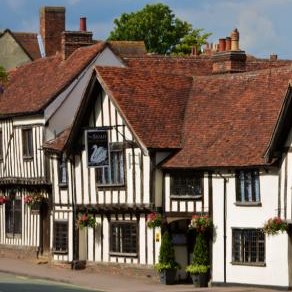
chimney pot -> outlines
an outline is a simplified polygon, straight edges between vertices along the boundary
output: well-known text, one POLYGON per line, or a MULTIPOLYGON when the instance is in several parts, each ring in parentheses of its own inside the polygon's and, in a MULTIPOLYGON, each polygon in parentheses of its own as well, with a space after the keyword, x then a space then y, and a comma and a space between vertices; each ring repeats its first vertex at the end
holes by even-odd
POLYGON ((278 57, 277 54, 271 54, 270 57, 270 61, 277 61, 278 57))
POLYGON ((231 49, 231 38, 230 37, 226 37, 226 51, 230 51, 231 49))
POLYGON ((237 29, 237 27, 231 34, 231 51, 238 51, 239 49, 239 33, 237 29))
POLYGON ((224 52, 226 49, 226 39, 224 38, 220 38, 219 41, 219 52, 224 52))
POLYGON ((86 32, 87 31, 86 18, 87 17, 80 17, 80 31, 86 32))

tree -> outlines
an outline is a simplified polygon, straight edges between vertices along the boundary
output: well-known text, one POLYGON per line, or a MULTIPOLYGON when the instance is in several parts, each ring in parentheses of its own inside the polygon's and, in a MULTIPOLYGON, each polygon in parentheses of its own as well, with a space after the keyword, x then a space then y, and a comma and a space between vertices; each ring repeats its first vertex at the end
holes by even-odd
MULTIPOLYGON (((201 35, 202 29, 193 30, 192 25, 175 17, 170 8, 163 4, 159 3, 151 5, 147 4, 143 9, 136 12, 129 13, 123 13, 120 17, 114 20, 115 28, 110 34, 109 39, 110 40, 144 41, 148 52, 162 54, 168 54, 174 52, 179 53, 179 47, 175 47, 180 44, 182 40, 189 35, 194 39, 194 45, 199 47, 205 43, 207 38, 211 34, 205 34, 201 35)), ((188 39, 188 44, 190 43, 190 39, 188 39)))

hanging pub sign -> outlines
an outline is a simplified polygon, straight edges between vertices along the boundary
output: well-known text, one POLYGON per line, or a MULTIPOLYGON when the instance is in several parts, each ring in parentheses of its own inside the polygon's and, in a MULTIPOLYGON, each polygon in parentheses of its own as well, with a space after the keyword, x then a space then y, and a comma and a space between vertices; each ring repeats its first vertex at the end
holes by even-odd
POLYGON ((96 167, 94 168, 109 166, 109 152, 108 135, 108 131, 104 130, 86 130, 85 135, 85 139, 87 158, 87 163, 88 167, 96 167))

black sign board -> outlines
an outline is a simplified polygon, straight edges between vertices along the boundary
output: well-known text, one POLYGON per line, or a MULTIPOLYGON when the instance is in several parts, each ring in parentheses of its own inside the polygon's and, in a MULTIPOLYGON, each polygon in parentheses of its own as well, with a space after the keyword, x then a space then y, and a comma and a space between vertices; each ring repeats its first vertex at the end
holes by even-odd
POLYGON ((87 163, 88 167, 102 167, 109 166, 109 152, 108 135, 108 131, 104 130, 87 130, 85 133, 86 148, 87 158, 87 163))

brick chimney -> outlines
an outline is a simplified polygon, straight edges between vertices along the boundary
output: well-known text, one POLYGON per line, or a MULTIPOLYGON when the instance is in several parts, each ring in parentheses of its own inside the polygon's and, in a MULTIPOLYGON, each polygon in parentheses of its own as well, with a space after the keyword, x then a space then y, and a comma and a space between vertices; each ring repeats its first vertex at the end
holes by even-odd
POLYGON ((239 33, 237 29, 231 32, 230 38, 223 39, 225 40, 225 44, 222 43, 222 39, 219 39, 219 48, 224 48, 224 51, 221 50, 212 56, 213 64, 213 74, 231 73, 235 73, 244 72, 246 69, 246 56, 245 51, 239 50, 239 33), (220 44, 220 40, 221 40, 221 46, 220 44))
POLYGON ((64 31, 62 34, 62 50, 63 58, 64 60, 68 58, 75 50, 81 47, 91 45, 93 44, 93 41, 92 36, 93 36, 92 32, 87 32, 86 29, 86 19, 87 18, 84 17, 80 18, 80 31, 64 31))
POLYGON ((50 56, 55 54, 56 52, 61 50, 61 40, 62 32, 65 31, 65 7, 41 7, 40 10, 40 34, 42 38, 44 45, 46 56, 50 56))

